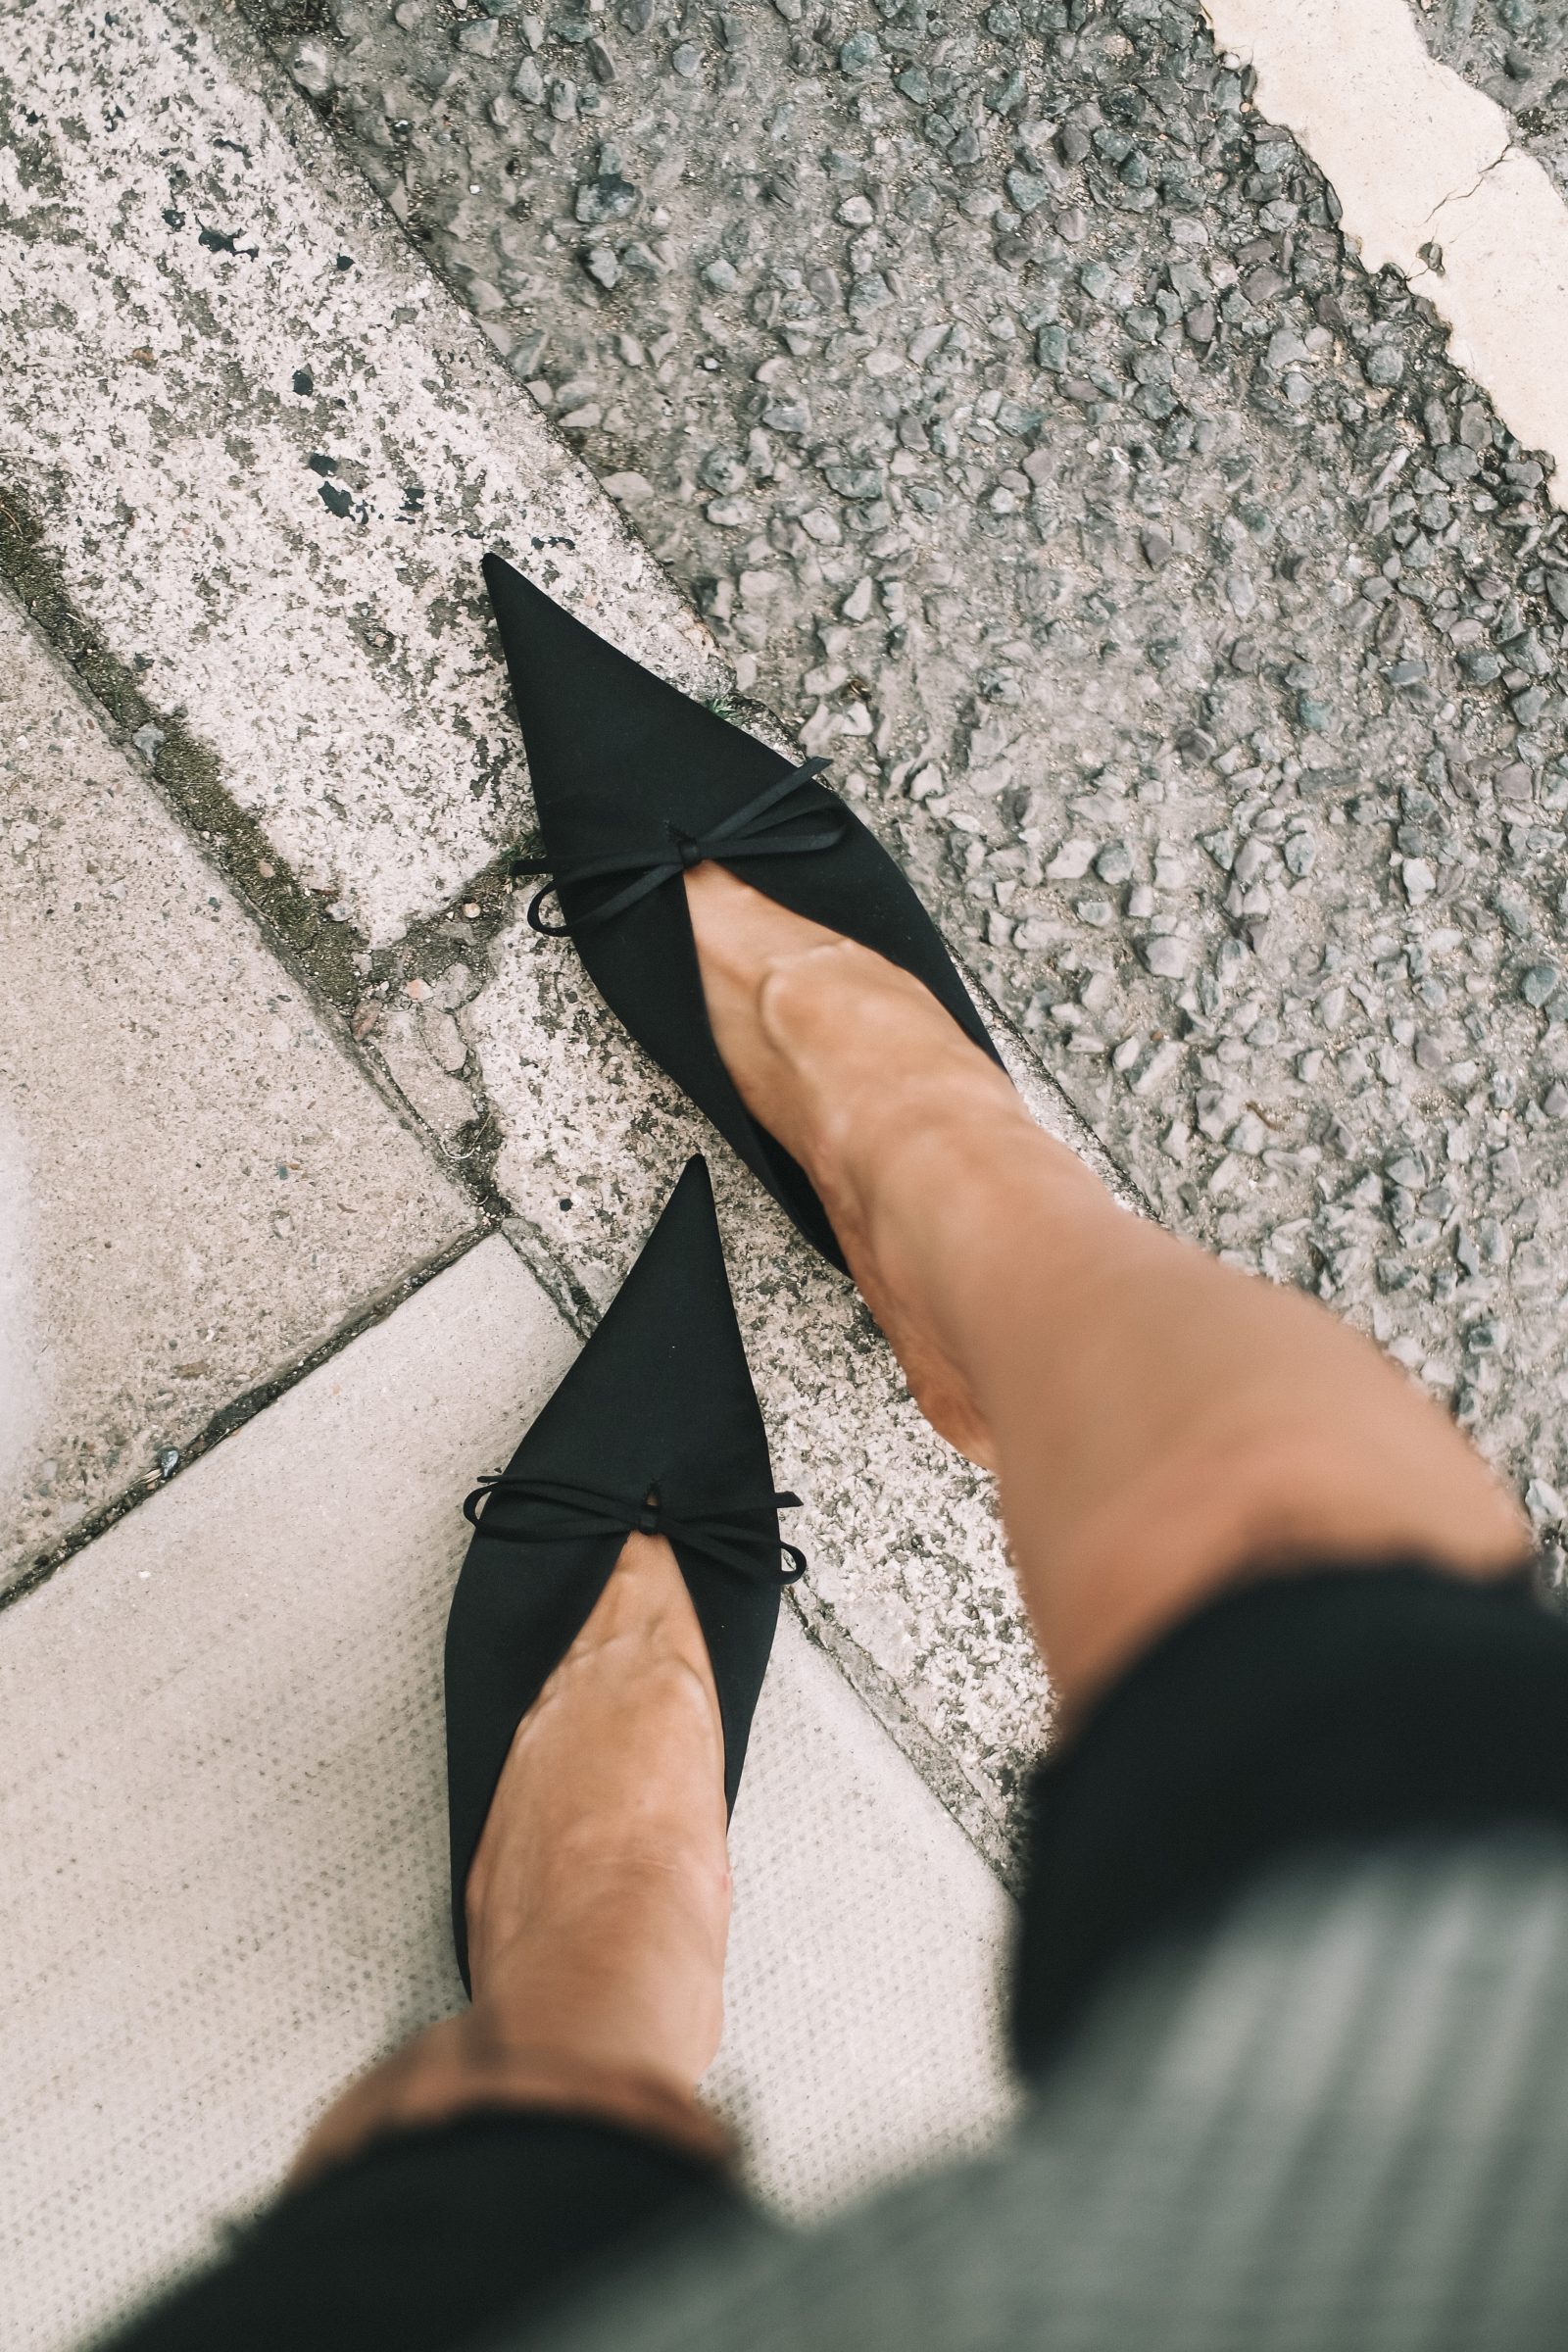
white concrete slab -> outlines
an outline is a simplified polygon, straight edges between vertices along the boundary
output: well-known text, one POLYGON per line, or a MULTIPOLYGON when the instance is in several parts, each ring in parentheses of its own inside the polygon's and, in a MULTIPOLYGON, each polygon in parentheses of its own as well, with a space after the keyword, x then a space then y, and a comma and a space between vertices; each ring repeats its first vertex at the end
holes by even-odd
POLYGON ((1014 1910, 997 1880, 839 1673, 786 1614, 758 1717, 731 1834, 737 1899, 726 1984, 727 2036, 705 2089, 742 2137, 751 2183, 769 2204, 803 2221, 916 2165, 983 2143, 1010 2111, 1015 2093, 1003 2061, 1003 1997, 1014 1910))
POLYGON ((1217 41, 1252 64, 1258 75, 1254 101, 1262 117, 1292 129, 1331 182, 1343 208, 1345 231, 1371 270, 1393 265, 1427 298, 1449 326, 1452 359, 1487 391, 1503 421, 1524 445, 1554 457, 1553 499, 1568 508, 1568 208, 1541 164, 1512 143, 1510 119, 1498 105, 1430 54, 1406 0, 1203 0, 1217 41))
MULTIPOLYGON (((0 2243, 8 2352, 57 2352, 167 2271, 209 2250, 220 2224, 264 2198, 313 2113, 360 2066, 460 1998, 448 1941, 439 1667, 444 1607, 466 1535, 457 1505, 472 1473, 492 1465, 569 1359, 576 1343, 503 1241, 488 1239, 0 1618, 0 1934, 9 1971, 0 2036, 7 2124, 0 2145, 0 2243)), ((728 2030, 714 2089, 750 2138, 760 2187, 796 2212, 986 2128, 1007 2102, 995 2043, 995 1983, 1008 1905, 958 1831, 789 1619, 761 1711, 734 1837, 739 1889, 728 2030)))
POLYGON ((219 760, 223 784, 312 886, 328 889, 378 943, 443 903, 518 830, 523 786, 500 665, 486 650, 477 559, 493 543, 542 574, 585 582, 635 650, 659 650, 692 685, 713 690, 721 673, 707 640, 618 515, 502 368, 479 326, 439 285, 306 107, 239 28, 203 28, 173 0, 90 15, 52 0, 8 15, 6 66, 18 130, 0 152, 3 473, 36 516, 69 596, 156 710, 173 712, 219 760))
POLYGON ((8 980, 0 1040, 0 1586, 55 1547, 82 1519, 161 1472, 160 1457, 182 1451, 220 1410, 278 1374, 476 1226, 475 1211, 335 1041, 150 785, 141 762, 108 738, 74 684, 8 602, 0 597, 0 950, 8 980))

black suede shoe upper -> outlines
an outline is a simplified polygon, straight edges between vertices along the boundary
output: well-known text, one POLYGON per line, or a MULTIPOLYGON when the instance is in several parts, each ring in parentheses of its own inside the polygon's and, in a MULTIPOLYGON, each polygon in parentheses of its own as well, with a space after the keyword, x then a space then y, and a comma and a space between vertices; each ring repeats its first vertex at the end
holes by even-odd
POLYGON ((475 1529, 454 1594, 446 1636, 447 1737, 454 1931, 460 1966, 467 1983, 465 1896, 469 1868, 515 1728, 590 1615, 629 1534, 638 1528, 669 1539, 699 1617, 713 1670, 724 1735, 727 1802, 733 1807, 755 1705, 768 1662, 782 1584, 795 1580, 805 1561, 780 1540, 777 1509, 797 1498, 775 1494, 766 1437, 734 1313, 706 1163, 693 1157, 611 1307, 500 1477, 485 1480, 465 1505, 475 1529))
POLYGON ((977 1046, 1000 1059, 929 915, 891 857, 844 804, 803 770, 781 801, 722 840, 723 828, 793 774, 790 760, 651 673, 585 626, 493 554, 483 562, 522 729, 552 892, 592 980, 634 1037, 694 1100, 819 1250, 841 1267, 842 1255, 814 1188, 788 1152, 751 1118, 723 1066, 710 1033, 681 874, 696 849, 712 856, 776 902, 874 950, 921 980, 977 1046), (605 909, 637 876, 663 869, 663 878, 618 913, 605 909))

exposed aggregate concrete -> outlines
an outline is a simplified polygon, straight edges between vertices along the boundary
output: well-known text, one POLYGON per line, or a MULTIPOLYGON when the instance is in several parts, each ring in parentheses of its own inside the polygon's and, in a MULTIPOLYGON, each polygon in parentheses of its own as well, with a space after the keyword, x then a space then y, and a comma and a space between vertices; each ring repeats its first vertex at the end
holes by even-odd
POLYGON ((1178 0, 1003 0, 991 10, 759 0, 717 14, 662 0, 530 12, 412 0, 276 18, 257 0, 299 82, 331 117, 363 167, 733 650, 740 687, 765 698, 879 822, 995 996, 1025 1025, 1076 1107, 1167 1218, 1243 1264, 1308 1285, 1377 1333, 1516 1476, 1548 1539, 1563 1517, 1562 1185, 1568 1127, 1568 1000, 1562 949, 1568 541, 1534 462, 1446 360, 1430 314, 1393 274, 1370 280, 1342 247, 1332 193, 1178 0))
POLYGON ((1511 116, 1516 143, 1536 157, 1568 199, 1568 7, 1560 0, 1422 0, 1413 12, 1434 55, 1489 93, 1511 116))

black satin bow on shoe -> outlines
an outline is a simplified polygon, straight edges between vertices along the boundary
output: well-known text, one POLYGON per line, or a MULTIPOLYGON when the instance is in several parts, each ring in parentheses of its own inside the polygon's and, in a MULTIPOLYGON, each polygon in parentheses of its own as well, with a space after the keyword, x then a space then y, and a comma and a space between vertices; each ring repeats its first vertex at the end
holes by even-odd
POLYGON ((786 1571, 772 1566, 758 1550, 758 1536, 770 1511, 801 1507, 800 1496, 783 1491, 754 1504, 719 1505, 678 1518, 669 1514, 656 1495, 637 1505, 617 1496, 557 1481, 495 1475, 482 1479, 463 1504, 468 1523, 500 1542, 526 1544, 596 1534, 658 1534, 733 1574, 783 1587, 798 1582, 808 1564, 799 1547, 779 1539, 767 1546, 792 1562, 786 1571), (534 1505, 534 1517, 512 1527, 497 1526, 491 1504, 503 1500, 534 1505))
POLYGON ((570 936, 596 988, 637 1041, 689 1095, 814 1246, 841 1269, 845 1263, 827 1214, 803 1168, 749 1113, 721 1060, 710 1025, 683 882, 685 870, 710 858, 775 902, 878 953, 921 981, 975 1044, 1001 1061, 931 919, 902 872, 863 823, 820 783, 821 759, 796 765, 611 646, 493 554, 483 564, 524 740, 545 856, 520 861, 517 870, 554 877, 532 900, 528 918, 539 932, 570 936), (561 920, 546 919, 543 903, 554 893, 561 920))
POLYGON ((662 1535, 670 1543, 697 1615, 712 1668, 723 1733, 726 1805, 733 1808, 752 1720, 770 1653, 782 1590, 806 1569, 804 1554, 780 1538, 777 1513, 800 1499, 775 1490, 763 1425, 734 1313, 706 1163, 694 1156, 603 1320, 523 1439, 505 1473, 481 1481, 463 1505, 474 1532, 453 1595, 445 1650, 453 1929, 460 1969, 468 1984, 466 1892, 470 1867, 515 1730, 588 1619, 631 1532, 662 1535))
POLYGON ((514 873, 553 873, 553 879, 530 900, 526 915, 531 927, 545 936, 570 937, 629 909, 651 892, 707 859, 714 858, 733 866, 750 858, 816 853, 836 846, 847 830, 841 814, 801 834, 785 830, 808 811, 788 808, 799 788, 828 767, 827 760, 815 758, 785 773, 723 822, 695 838, 671 828, 668 855, 653 857, 639 853, 590 859, 557 875, 545 859, 515 859, 514 873), (575 895, 588 883, 612 879, 623 873, 633 877, 620 891, 592 905, 574 921, 547 922, 539 911, 545 900, 562 886, 575 895))

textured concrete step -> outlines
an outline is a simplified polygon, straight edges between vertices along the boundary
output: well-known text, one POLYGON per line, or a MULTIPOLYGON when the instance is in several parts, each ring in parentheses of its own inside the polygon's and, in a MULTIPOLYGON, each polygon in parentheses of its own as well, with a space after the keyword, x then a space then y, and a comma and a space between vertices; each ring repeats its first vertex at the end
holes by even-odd
MULTIPOLYGON (((203 2255, 221 2225, 266 2196, 311 2116, 357 2068, 461 1999, 448 1934, 440 1662, 444 1610, 466 1532, 457 1506, 474 1473, 493 1466, 572 1355, 576 1341, 502 1239, 486 1240, 0 1618, 0 1929, 9 1982, 0 2026, 8 2126, 0 2147, 0 2246, 8 2352, 57 2352, 174 2265, 203 2255)), ((1008 2104, 998 2053, 996 1990, 1010 1907, 973 1849, 832 1670, 786 1615, 734 1824, 737 1898, 726 2036, 711 2090, 748 2140, 751 2174, 767 2197, 797 2214, 992 2127, 1008 2104)))
POLYGON ((249 916, 161 803, 136 754, 111 741, 70 675, 0 594, 0 948, 8 977, 0 1063, 0 1585, 30 1569, 96 1513, 158 1484, 194 1438, 476 1227, 473 1204, 441 1173, 426 1144, 377 1096, 300 989, 266 951, 249 916))
POLYGON ((42 528, 32 556, 103 647, 110 669, 162 718, 169 768, 216 760, 223 792, 263 823, 275 849, 376 940, 444 903, 516 832, 524 808, 498 667, 482 652, 477 556, 493 537, 548 554, 549 568, 614 599, 637 640, 711 688, 718 668, 642 549, 498 364, 480 331, 441 295, 398 229, 319 130, 240 38, 226 49, 181 9, 153 4, 91 19, 51 4, 9 21, 7 70, 30 111, 0 152, 0 195, 9 227, 0 261, 0 306, 11 324, 0 363, 9 527, 28 515, 42 528))

